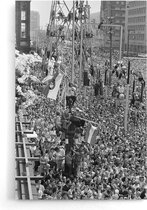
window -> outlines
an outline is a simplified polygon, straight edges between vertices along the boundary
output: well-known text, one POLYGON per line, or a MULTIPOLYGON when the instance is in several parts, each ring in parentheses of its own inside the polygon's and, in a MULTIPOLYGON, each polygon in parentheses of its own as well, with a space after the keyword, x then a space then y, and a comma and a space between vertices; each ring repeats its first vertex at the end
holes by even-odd
POLYGON ((21 23, 21 38, 26 38, 26 24, 25 23, 21 23))
POLYGON ((140 8, 134 9, 129 10, 128 14, 130 15, 141 14, 146 13, 146 8, 144 7, 140 8))
POLYGON ((20 46, 24 47, 28 45, 26 41, 21 41, 20 44, 20 46))
POLYGON ((26 11, 23 11, 22 9, 21 14, 21 20, 26 20, 26 11))
POLYGON ((131 23, 145 22, 145 16, 143 16, 134 18, 132 17, 133 18, 128 18, 128 22, 131 23))
POLYGON ((120 23, 120 20, 118 19, 114 22, 116 23, 120 23))
POLYGON ((141 31, 145 30, 145 25, 136 25, 130 26, 129 24, 128 29, 129 30, 137 30, 141 31))
POLYGON ((140 36, 140 40, 144 40, 144 34, 141 34, 140 36))

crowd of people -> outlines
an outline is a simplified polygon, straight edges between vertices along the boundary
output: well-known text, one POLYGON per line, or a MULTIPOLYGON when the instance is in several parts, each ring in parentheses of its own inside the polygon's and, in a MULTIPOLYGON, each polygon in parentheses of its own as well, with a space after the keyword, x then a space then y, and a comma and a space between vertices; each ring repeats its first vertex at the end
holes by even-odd
MULTIPOLYGON (((147 164, 146 155, 146 123, 145 100, 145 93, 143 100, 138 109, 133 106, 129 105, 128 129, 125 133, 124 126, 125 99, 122 101, 112 97, 112 86, 109 87, 107 99, 105 96, 106 92, 104 87, 103 97, 98 96, 94 96, 94 91, 91 86, 86 88, 86 99, 84 89, 77 90, 77 97, 75 103, 70 111, 62 104, 47 98, 35 87, 38 96, 32 105, 28 106, 24 111, 28 114, 30 122, 34 122, 34 130, 38 135, 37 139, 31 139, 37 144, 30 148, 31 155, 40 159, 34 162, 34 174, 37 176, 42 176, 42 180, 36 181, 36 186, 38 193, 38 199, 51 200, 63 200, 96 199, 100 200, 127 199, 143 199, 147 198, 147 185, 146 168, 147 164), (66 135, 65 128, 69 122, 69 119, 71 115, 81 119, 85 119, 85 124, 78 129, 73 136, 72 156, 66 153, 67 147, 69 140, 66 135), (95 144, 91 145, 85 142, 85 135, 88 121, 96 123, 98 131, 95 144), (71 165, 75 165, 72 169, 67 166, 71 165), (68 168, 69 173, 66 173, 68 168), (64 128, 64 122, 66 125, 64 128)), ((106 60, 105 55, 100 55, 98 60, 100 69, 102 76, 104 73, 104 64, 106 60)), ((132 61, 133 68, 135 72, 140 71, 140 61, 132 61)), ((121 80, 121 84, 125 84, 125 77, 121 80)), ((116 80, 115 75, 113 80, 116 80)), ((144 67, 142 64, 142 71, 144 67)), ((30 88, 34 90, 32 86, 30 88)))

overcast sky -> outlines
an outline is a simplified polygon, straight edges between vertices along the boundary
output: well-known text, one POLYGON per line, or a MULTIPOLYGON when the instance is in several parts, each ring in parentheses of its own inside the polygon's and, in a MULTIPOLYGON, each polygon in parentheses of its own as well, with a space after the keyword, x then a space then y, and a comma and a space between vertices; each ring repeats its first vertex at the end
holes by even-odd
MULTIPOLYGON (((46 0, 40 1, 36 0, 32 0, 31 3, 31 10, 38 11, 39 11, 40 15, 40 25, 41 27, 45 27, 48 23, 49 21, 49 17, 51 5, 52 0, 51 2, 51 0, 47 1, 46 0)), ((88 1, 88 2, 91 7, 91 8, 90 12, 93 13, 100 11, 100 2, 102 1, 98 0, 93 1, 95 0, 91 1, 88 1)), ((65 1, 69 8, 70 10, 72 7, 72 1, 68 0, 68 1, 66 0, 65 1)))

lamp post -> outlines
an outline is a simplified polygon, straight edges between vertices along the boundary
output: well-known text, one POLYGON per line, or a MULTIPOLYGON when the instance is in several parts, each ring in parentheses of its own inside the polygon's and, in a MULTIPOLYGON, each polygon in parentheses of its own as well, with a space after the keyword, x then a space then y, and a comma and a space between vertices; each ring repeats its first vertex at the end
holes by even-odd
POLYGON ((128 58, 129 50, 129 40, 130 30, 128 28, 128 32, 127 43, 127 56, 128 58))
POLYGON ((73 13, 72 28, 72 65, 71 80, 72 84, 74 81, 74 75, 75 77, 74 73, 75 75, 74 69, 75 57, 74 59, 75 53, 74 54, 75 48, 75 44, 74 46, 75 38, 75 1, 73 0, 73 13))
MULTIPOLYGON (((109 34, 110 33, 109 35, 110 39, 110 71, 112 67, 112 27, 110 26, 109 34)), ((112 23, 112 19, 114 18, 110 17, 107 19, 109 20, 109 24, 111 25, 112 23)))

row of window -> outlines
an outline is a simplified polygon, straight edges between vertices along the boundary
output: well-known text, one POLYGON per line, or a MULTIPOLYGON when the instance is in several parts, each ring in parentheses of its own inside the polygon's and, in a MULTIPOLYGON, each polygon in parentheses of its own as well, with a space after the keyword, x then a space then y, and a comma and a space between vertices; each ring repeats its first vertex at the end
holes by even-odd
POLYGON ((143 41, 145 37, 144 34, 130 34, 129 37, 130 40, 138 40, 143 41))
POLYGON ((131 25, 133 26, 128 26, 128 29, 131 30, 135 30, 144 31, 145 29, 145 25, 131 25))
POLYGON ((116 1, 116 5, 117 4, 125 5, 125 1, 116 1))
POLYGON ((126 22, 125 21, 124 19, 115 19, 114 23, 120 23, 118 24, 122 25, 126 22))
POLYGON ((132 51, 140 53, 146 53, 146 46, 140 45, 130 45, 129 47, 129 51, 132 51))
POLYGON ((143 5, 146 6, 146 1, 130 1, 129 4, 130 7, 141 6, 143 5))
POLYGON ((125 11, 118 12, 114 11, 114 13, 112 10, 112 16, 120 17, 124 17, 125 15, 125 11))
MULTIPOLYGON (((21 23, 21 38, 26 38, 26 23, 22 22, 21 23)), ((21 10, 21 21, 25 21, 26 19, 26 11, 25 10, 21 10)))
POLYGON ((145 22, 145 18, 147 17, 143 16, 140 16, 142 17, 136 17, 128 18, 128 22, 131 23, 145 22))
POLYGON ((112 6, 111 8, 112 10, 115 9, 113 10, 124 11, 125 9, 125 5, 123 6, 118 6, 120 7, 114 6, 112 6))
POLYGON ((143 8, 138 8, 130 10, 128 12, 129 15, 139 14, 143 14, 146 13, 146 7, 141 7, 143 8))

